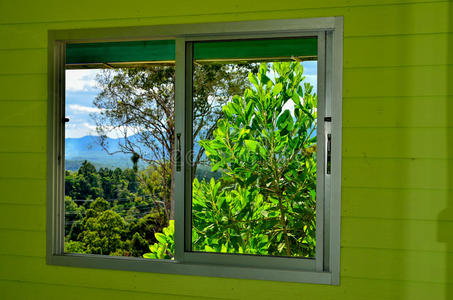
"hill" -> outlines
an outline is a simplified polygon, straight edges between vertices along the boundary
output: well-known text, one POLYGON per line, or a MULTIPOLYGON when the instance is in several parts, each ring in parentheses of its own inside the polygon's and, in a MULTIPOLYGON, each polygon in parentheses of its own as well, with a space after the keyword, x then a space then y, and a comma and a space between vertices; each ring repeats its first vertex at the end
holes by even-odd
MULTIPOLYGON (((108 154, 105 149, 100 145, 100 136, 86 136, 79 138, 65 138, 65 162, 67 170, 77 170, 84 160, 90 161, 97 168, 104 167, 113 169, 118 167, 122 169, 132 167, 131 155, 122 153, 116 153, 112 155, 108 154)), ((107 138, 106 142, 107 142, 109 152, 116 152, 120 150, 120 144, 124 142, 124 138, 107 138)), ((146 165, 143 162, 139 163, 139 167, 142 168, 146 165)))

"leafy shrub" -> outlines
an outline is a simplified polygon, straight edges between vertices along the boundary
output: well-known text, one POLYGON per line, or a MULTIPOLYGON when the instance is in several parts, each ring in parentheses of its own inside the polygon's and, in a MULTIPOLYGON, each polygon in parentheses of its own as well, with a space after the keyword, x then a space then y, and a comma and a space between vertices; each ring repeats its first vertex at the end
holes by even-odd
POLYGON ((272 64, 272 70, 275 81, 270 80, 267 64, 261 64, 257 75, 249 73, 249 79, 253 87, 245 90, 243 96, 234 96, 231 102, 223 107, 224 117, 219 120, 212 139, 199 142, 205 149, 212 166, 212 171, 223 170, 222 177, 216 182, 212 179, 208 187, 206 183, 194 181, 194 205, 193 213, 194 231, 193 238, 194 246, 219 243, 221 252, 230 252, 230 244, 234 248, 234 252, 255 253, 262 253, 264 243, 269 255, 304 256, 313 256, 315 247, 316 148, 316 112, 317 98, 308 82, 302 89, 303 75, 303 66, 299 63, 282 62, 272 64), (294 107, 293 112, 287 107, 294 107))
POLYGON ((74 241, 70 240, 71 241, 66 241, 64 245, 64 252, 67 253, 86 253, 85 251, 85 247, 83 243, 78 241, 74 241))
POLYGON ((170 220, 168 226, 163 229, 163 233, 155 233, 155 237, 158 242, 153 244, 149 248, 151 252, 143 255, 144 258, 159 259, 174 259, 175 248, 174 243, 174 220, 170 220))

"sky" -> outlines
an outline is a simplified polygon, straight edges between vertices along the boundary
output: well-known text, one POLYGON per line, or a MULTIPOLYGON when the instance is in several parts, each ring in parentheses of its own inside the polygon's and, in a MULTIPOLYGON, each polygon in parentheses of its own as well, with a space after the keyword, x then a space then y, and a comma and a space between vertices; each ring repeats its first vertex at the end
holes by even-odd
MULTIPOLYGON (((66 116, 71 120, 66 125, 66 138, 78 138, 89 135, 97 135, 96 128, 92 115, 101 111, 93 105, 93 101, 100 91, 96 84, 96 75, 102 70, 96 69, 84 69, 82 70, 66 70, 66 116)), ((314 87, 315 93, 317 85, 316 79, 317 69, 317 61, 307 61, 302 63, 304 68, 304 75, 307 81, 311 83, 314 87)), ((120 137, 119 133, 112 131, 107 135, 113 138, 120 137)), ((290 105, 285 108, 291 109, 290 105)))
POLYGON ((66 138, 77 138, 89 135, 96 135, 95 123, 90 114, 100 112, 93 104, 93 101, 100 91, 96 86, 95 76, 101 71, 97 69, 90 69, 88 70, 66 70, 66 116, 71 120, 66 125, 66 138))

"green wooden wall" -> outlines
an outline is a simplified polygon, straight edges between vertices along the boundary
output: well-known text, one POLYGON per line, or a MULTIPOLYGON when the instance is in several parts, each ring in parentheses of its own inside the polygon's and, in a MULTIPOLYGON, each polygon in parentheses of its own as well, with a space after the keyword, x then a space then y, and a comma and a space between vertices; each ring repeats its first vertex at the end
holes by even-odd
POLYGON ((453 3, 449 1, 419 0, 334 0, 318 1, 270 0, 252 1, 234 0, 217 2, 208 0, 178 1, 135 0, 21 1, 1 0, 0 9, 0 299, 314 299, 453 299, 453 20, 453 3), (323 17, 344 15, 344 66, 341 273, 341 286, 333 286, 155 274, 51 266, 45 264, 46 183, 47 31, 51 29, 66 29, 289 18, 323 17))

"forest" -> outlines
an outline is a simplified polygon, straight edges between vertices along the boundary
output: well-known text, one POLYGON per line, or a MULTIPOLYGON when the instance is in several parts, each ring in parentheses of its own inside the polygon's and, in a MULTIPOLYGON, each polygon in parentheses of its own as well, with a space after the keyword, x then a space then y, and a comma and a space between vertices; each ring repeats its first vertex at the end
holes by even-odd
MULTIPOLYGON (((199 145, 198 154, 192 157, 192 251, 287 256, 314 257, 316 245, 316 146, 317 97, 311 85, 304 81, 302 64, 295 62, 275 62, 271 64, 263 63, 253 69, 243 70, 229 84, 221 83, 228 94, 220 104, 217 111, 208 111, 210 122, 201 122, 194 117, 194 125, 206 134, 193 138, 199 145), (242 80, 246 73, 247 83, 242 80)), ((149 143, 148 152, 125 147, 125 152, 129 151, 134 168, 124 169, 97 168, 86 160, 77 171, 65 171, 65 252, 170 259, 174 257, 174 179, 174 142, 161 140, 157 143, 149 143), (164 146, 168 147, 163 155, 146 159, 146 153, 164 146), (139 170, 136 163, 141 159, 149 163, 147 169, 139 170)), ((100 131, 113 124, 120 127, 130 112, 111 107, 115 98, 112 92, 118 90, 114 83, 129 74, 137 75, 137 71, 126 70, 119 74, 108 74, 103 78, 106 89, 97 99, 97 104, 105 109, 107 103, 115 113, 99 118, 100 131)), ((174 138, 174 122, 167 108, 166 127, 169 136, 174 138)), ((201 87, 193 102, 205 100, 204 105, 213 103, 201 87)), ((217 96, 219 80, 213 79, 212 89, 217 96)), ((163 68, 159 74, 172 75, 168 69, 163 68)), ((198 75, 205 74, 207 69, 200 69, 198 75)), ((200 111, 206 111, 206 107, 198 104, 200 111)), ((208 71, 220 71, 211 67, 208 71)))
POLYGON ((126 256, 140 256, 149 251, 149 246, 156 242, 155 233, 161 232, 168 222, 168 218, 165 214, 165 204, 158 199, 163 199, 160 178, 159 170, 151 168, 138 172, 132 169, 123 169, 118 168, 114 170, 103 168, 97 170, 90 162, 85 161, 77 171, 66 171, 65 182, 66 195, 65 200, 65 252, 76 253, 83 253, 126 256))

